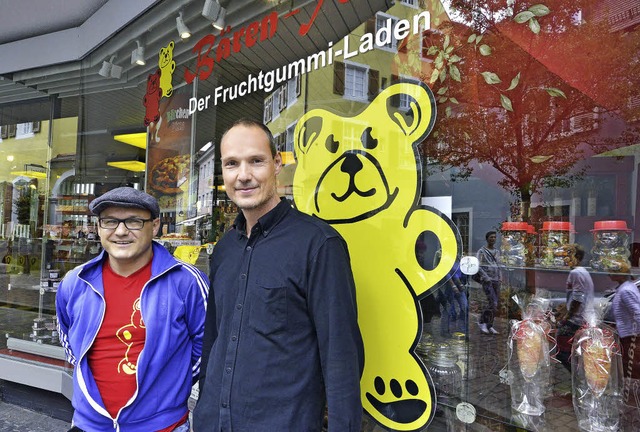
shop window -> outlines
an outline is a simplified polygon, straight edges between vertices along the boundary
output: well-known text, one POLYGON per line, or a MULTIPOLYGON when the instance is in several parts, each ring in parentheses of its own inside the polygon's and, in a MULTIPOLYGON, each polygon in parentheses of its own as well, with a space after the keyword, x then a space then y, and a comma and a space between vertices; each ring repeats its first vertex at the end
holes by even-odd
MULTIPOLYGON (((564 118, 560 118, 554 132, 551 137, 553 138, 566 137, 578 133, 591 131, 597 129, 599 124, 599 114, 597 110, 590 110, 592 111, 571 114, 564 118)), ((555 109, 551 108, 552 118, 561 116, 557 114, 555 109)), ((531 116, 524 120, 531 121, 531 116)))
POLYGON ((421 59, 428 61, 433 61, 434 55, 429 55, 429 49, 432 47, 438 47, 442 44, 441 37, 441 33, 436 30, 429 29, 422 32, 421 41, 421 59))
POLYGON ((350 63, 334 62, 334 76, 333 89, 335 94, 343 95, 347 99, 357 100, 361 101, 372 100, 378 94, 380 86, 380 76, 379 71, 371 69, 365 65, 350 63))
MULTIPOLYGON (((402 93, 404 94, 400 94, 399 101, 399 108, 403 110, 407 110, 410 109, 410 103, 412 99, 409 95, 402 93)), ((417 84, 420 82, 417 78, 411 77, 401 77, 402 82, 407 82, 417 84)))
POLYGON ((462 212, 452 212, 452 220, 455 225, 458 229, 460 236, 462 244, 462 248, 463 252, 467 252, 471 250, 470 247, 470 212, 466 211, 462 212))
POLYGON ((418 7, 418 0, 400 0, 401 5, 402 4, 416 8, 418 7))
POLYGON ((366 99, 367 91, 367 68, 359 66, 347 64, 345 70, 345 96, 349 98, 358 99, 366 99))
POLYGON ((286 140, 285 145, 283 151, 289 152, 293 152, 294 150, 294 134, 296 123, 292 123, 287 129, 286 132, 286 140))
POLYGON ((264 99, 264 104, 263 121, 265 124, 269 123, 272 119, 272 97, 271 95, 264 99))
POLYGON ((296 75, 296 76, 290 79, 287 83, 287 107, 292 106, 296 102, 299 95, 301 91, 301 82, 300 75, 296 75))
POLYGON ((15 138, 20 139, 29 138, 34 136, 33 123, 31 122, 27 122, 29 123, 23 123, 17 124, 16 130, 16 134, 15 138))
POLYGON ((366 125, 359 125, 352 122, 345 122, 342 126, 342 137, 341 144, 346 148, 360 148, 362 145, 361 140, 362 132, 365 126, 366 125))
POLYGON ((284 84, 286 85, 282 86, 279 90, 278 107, 278 111, 282 111, 287 108, 287 101, 288 85, 284 84))
MULTIPOLYGON (((376 14, 376 24, 375 31, 378 35, 378 31, 383 28, 392 29, 394 28, 398 21, 398 18, 389 15, 381 14, 376 14)), ((382 48, 388 50, 397 50, 398 44, 398 40, 393 36, 393 32, 389 32, 388 35, 389 39, 387 43, 381 46, 376 44, 377 48, 382 48)))
POLYGON ((280 102, 281 88, 276 88, 278 89, 275 89, 271 97, 272 106, 271 110, 271 121, 275 121, 280 115, 280 102))

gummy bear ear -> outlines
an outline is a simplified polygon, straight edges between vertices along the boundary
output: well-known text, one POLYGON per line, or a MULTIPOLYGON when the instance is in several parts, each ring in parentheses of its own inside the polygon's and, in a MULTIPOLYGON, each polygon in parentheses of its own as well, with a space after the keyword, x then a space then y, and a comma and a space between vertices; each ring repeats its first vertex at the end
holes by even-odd
POLYGON ((318 141, 323 125, 323 118, 319 116, 312 116, 303 119, 302 122, 297 125, 296 134, 296 148, 302 153, 306 153, 310 147, 312 145, 318 141))
POLYGON ((436 115, 436 110, 435 99, 430 89, 426 85, 403 82, 388 87, 380 96, 386 96, 383 100, 386 106, 386 111, 389 118, 400 128, 404 135, 411 138, 414 142, 419 140, 426 136, 434 126, 436 115), (405 103, 402 109, 399 105, 400 96, 404 96, 405 103))
POLYGON ((173 40, 171 40, 167 47, 168 49, 169 47, 172 51, 175 45, 173 40))

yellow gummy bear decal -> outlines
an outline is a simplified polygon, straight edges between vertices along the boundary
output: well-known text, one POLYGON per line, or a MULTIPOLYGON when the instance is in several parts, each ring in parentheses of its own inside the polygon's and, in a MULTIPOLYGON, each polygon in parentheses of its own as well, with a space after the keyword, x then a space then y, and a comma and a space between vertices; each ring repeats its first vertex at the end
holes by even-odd
POLYGON ((163 97, 169 97, 173 94, 172 75, 176 68, 176 63, 173 59, 173 50, 175 45, 172 40, 167 46, 160 49, 158 66, 161 72, 160 77, 160 89, 161 87, 163 97))
POLYGON ((434 414, 435 400, 433 384, 424 366, 414 351, 422 330, 421 315, 418 300, 446 279, 458 256, 460 249, 457 232, 452 222, 436 209, 418 205, 422 183, 419 156, 415 148, 431 131, 435 118, 435 101, 430 89, 420 84, 400 83, 388 87, 361 113, 353 117, 343 117, 321 109, 311 110, 300 119, 295 130, 295 148, 297 163, 293 186, 295 206, 302 211, 325 220, 338 230, 348 244, 357 291, 358 317, 365 348, 365 365, 361 381, 362 406, 379 423, 390 430, 415 431, 427 425, 434 414), (437 238, 442 256, 435 268, 426 271, 419 263, 415 251, 416 240, 425 230, 437 238), (398 108, 401 100, 408 109, 398 108))

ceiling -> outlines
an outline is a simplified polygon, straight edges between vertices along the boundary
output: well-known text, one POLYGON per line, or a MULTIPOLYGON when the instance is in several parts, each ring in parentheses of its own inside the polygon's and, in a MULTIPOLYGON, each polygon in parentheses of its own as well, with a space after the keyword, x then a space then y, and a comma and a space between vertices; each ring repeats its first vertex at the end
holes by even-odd
MULTIPOLYGON (((194 44, 203 37, 214 32, 210 22, 201 15, 204 0, 58 0, 39 1, 33 0, 0 0, 0 57, 16 59, 14 64, 23 68, 11 71, 11 64, 0 64, 0 123, 40 120, 24 118, 34 114, 33 110, 20 110, 25 103, 53 97, 61 108, 78 107, 82 148, 82 168, 88 182, 111 174, 105 164, 105 155, 131 150, 129 146, 113 141, 112 136, 116 131, 143 130, 144 108, 142 104, 148 75, 156 70, 158 51, 172 40, 176 43, 173 54, 177 67, 173 77, 174 88, 184 85, 183 67, 195 65, 194 44), (124 67, 121 79, 107 79, 97 74, 103 61, 114 56, 114 64, 124 67), (184 42, 178 37, 175 20, 181 10, 193 37, 184 42), (131 65, 130 58, 138 39, 145 47, 146 66, 131 65), (59 45, 60 52, 45 65, 46 56, 59 45), (29 55, 20 55, 35 48, 18 45, 31 42, 38 50, 29 55), (31 17, 33 10, 40 10, 37 17, 31 17), (85 41, 74 45, 76 38, 85 41), (45 11, 40 5, 47 3, 45 11), (117 13, 119 18, 109 18, 117 13), (74 59, 64 62, 55 60, 74 59)), ((216 63, 216 74, 199 83, 198 95, 212 94, 216 86, 233 84, 243 80, 250 73, 270 70, 327 48, 330 41, 337 41, 380 10, 385 10, 391 5, 385 0, 354 0, 343 4, 336 1, 325 1, 310 32, 303 38, 297 35, 300 24, 309 20, 318 2, 314 0, 233 0, 228 4, 227 23, 235 29, 263 17, 275 9, 280 17, 294 9, 301 10, 291 18, 279 20, 276 37, 266 40, 216 63)), ((224 105, 224 110, 204 110, 197 120, 196 148, 200 148, 229 123, 242 116, 262 117, 264 94, 257 93, 224 105)))
POLYGON ((37 0, 0 0, 0 8, 3 12, 0 16, 0 45, 60 31, 79 26, 100 9, 109 0, 49 0, 45 1, 37 0))

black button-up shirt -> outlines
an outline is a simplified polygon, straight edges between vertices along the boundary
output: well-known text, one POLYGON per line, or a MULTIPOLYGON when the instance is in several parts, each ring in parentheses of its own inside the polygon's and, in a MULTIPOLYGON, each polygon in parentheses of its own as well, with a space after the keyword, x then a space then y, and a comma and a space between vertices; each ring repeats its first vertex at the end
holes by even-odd
POLYGON ((360 377, 363 363, 362 339, 357 324, 355 288, 346 244, 336 231, 324 222, 293 209, 285 199, 277 207, 259 219, 248 238, 245 232, 246 221, 240 213, 232 230, 217 243, 211 259, 211 286, 204 339, 199 401, 194 413, 194 430, 224 432, 321 431, 325 400, 328 406, 329 431, 361 431, 360 377))

